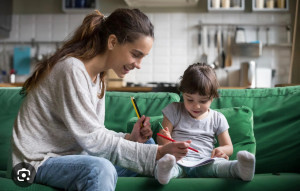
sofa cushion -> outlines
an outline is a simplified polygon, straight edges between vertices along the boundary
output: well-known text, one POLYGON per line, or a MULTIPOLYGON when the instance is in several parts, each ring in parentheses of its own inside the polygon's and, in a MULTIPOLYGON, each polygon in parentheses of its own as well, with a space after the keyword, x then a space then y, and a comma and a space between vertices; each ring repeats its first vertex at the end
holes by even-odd
MULTIPOLYGON (((162 123, 163 117, 163 115, 158 115, 160 116, 147 116, 151 118, 150 119, 151 128, 153 132, 152 138, 153 138, 156 143, 157 132, 158 133, 160 129, 160 127, 159 123, 162 123)), ((132 130, 134 125, 137 122, 138 118, 136 117, 134 117, 130 119, 127 124, 127 133, 131 133, 132 130)))
MULTIPOLYGON (((255 139, 253 131, 253 114, 250 108, 244 106, 240 107, 228 108, 219 109, 215 109, 222 113, 226 118, 228 122, 230 127, 229 132, 233 145, 234 151, 229 160, 235 160, 237 152, 241 150, 246 150, 254 154, 256 149, 255 139)), ((150 117, 150 121, 153 134, 153 138, 156 142, 156 135, 160 128, 159 122, 161 123, 163 119, 163 115, 159 115, 161 116, 150 117)), ((131 132, 133 128, 134 123, 138 120, 134 116, 127 124, 127 132, 131 132)))
POLYGON ((291 87, 257 89, 222 89, 219 91, 220 95, 220 99, 215 99, 211 105, 212 108, 217 108, 234 107, 244 105, 252 109, 254 122, 254 132, 256 140, 256 173, 281 172, 300 172, 300 154, 296 154, 300 152, 300 107, 300 86, 293 86, 291 87))
POLYGON ((161 110, 167 105, 172 102, 178 102, 179 98, 178 94, 165 92, 163 93, 152 93, 154 92, 146 93, 142 93, 120 92, 111 92, 107 91, 105 99, 106 99, 105 104, 106 104, 105 125, 107 128, 113 130, 117 132, 127 132, 127 128, 126 124, 132 117, 136 117, 136 114, 130 98, 131 96, 135 98, 138 107, 141 115, 152 116, 161 115, 161 110))
POLYGON ((164 191, 215 191, 278 191, 298 191, 300 187, 300 174, 294 173, 282 173, 278 175, 268 174, 255 174, 254 179, 250 182, 246 182, 238 179, 228 178, 179 178, 173 179, 166 185, 160 185, 157 180, 153 178, 141 177, 122 177, 118 178, 118 182, 116 187, 116 191, 151 191, 155 190, 164 191))
POLYGON ((59 191, 59 189, 55 189, 55 188, 39 184, 33 184, 27 187, 20 187, 15 184, 12 179, 2 178, 0 176, 0 182, 1 188, 0 186, 0 191, 21 191, 19 190, 28 191, 59 191))
POLYGON ((0 170, 6 170, 7 164, 10 145, 11 143, 12 129, 14 121, 18 113, 19 108, 23 100, 21 95, 19 93, 21 89, 21 88, 11 88, 0 87, 0 119, 0 154, 1 152, 0 159, 0 170))
POLYGON ((230 156, 230 160, 235 160, 237 152, 242 150, 246 150, 254 154, 256 149, 256 144, 253 129, 253 113, 251 109, 245 106, 241 106, 243 107, 234 107, 230 108, 214 109, 222 113, 226 118, 228 122, 230 128, 229 129, 229 134, 231 138, 233 145, 233 154, 230 156))

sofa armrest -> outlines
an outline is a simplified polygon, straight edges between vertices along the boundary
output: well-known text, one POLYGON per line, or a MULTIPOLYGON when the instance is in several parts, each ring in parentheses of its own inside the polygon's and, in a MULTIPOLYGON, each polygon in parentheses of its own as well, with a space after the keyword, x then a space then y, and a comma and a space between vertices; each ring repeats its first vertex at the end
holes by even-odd
MULTIPOLYGON (((153 132, 152 138, 153 138, 156 143, 156 138, 157 134, 159 131, 160 127, 159 122, 162 123, 163 119, 163 115, 158 115, 160 116, 150 116, 150 120, 151 128, 153 132)), ((130 119, 127 124, 127 133, 130 133, 132 131, 134 124, 137 122, 138 118, 136 117, 134 117, 130 119)))

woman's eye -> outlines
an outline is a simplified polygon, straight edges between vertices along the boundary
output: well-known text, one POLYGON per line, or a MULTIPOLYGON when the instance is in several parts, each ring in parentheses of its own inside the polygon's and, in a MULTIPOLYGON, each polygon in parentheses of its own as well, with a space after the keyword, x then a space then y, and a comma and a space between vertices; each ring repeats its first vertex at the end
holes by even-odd
POLYGON ((193 102, 193 100, 186 100, 189 102, 193 102))
POLYGON ((139 55, 134 53, 131 53, 134 58, 139 58, 139 55))

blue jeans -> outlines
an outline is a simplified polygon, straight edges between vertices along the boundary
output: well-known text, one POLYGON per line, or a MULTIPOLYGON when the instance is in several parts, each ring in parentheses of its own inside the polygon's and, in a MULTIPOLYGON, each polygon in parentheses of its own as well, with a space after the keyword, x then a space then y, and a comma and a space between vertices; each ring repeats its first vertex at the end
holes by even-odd
POLYGON ((43 184, 61 189, 68 190, 74 190, 97 191, 111 191, 115 190, 116 185, 117 181, 117 174, 114 166, 109 160, 99 157, 92 156, 88 155, 66 155, 68 156, 63 156, 51 158, 47 159, 38 169, 37 173, 35 177, 35 183, 43 184))
MULTIPOLYGON (((116 171, 117 171, 118 177, 134 177, 138 175, 139 174, 135 172, 119 166, 117 165, 115 165, 116 171)), ((146 142, 143 144, 155 144, 155 140, 154 142, 153 138, 151 138, 146 142)))
MULTIPOLYGON (((137 173, 121 167, 117 166, 115 167, 110 161, 105 158, 87 155, 66 155, 68 156, 63 156, 51 158, 47 159, 38 169, 34 182, 65 190, 69 190, 102 191, 111 191, 115 190, 118 175, 121 176, 136 176, 137 173)), ((155 144, 154 140, 151 138, 144 144, 155 144)))

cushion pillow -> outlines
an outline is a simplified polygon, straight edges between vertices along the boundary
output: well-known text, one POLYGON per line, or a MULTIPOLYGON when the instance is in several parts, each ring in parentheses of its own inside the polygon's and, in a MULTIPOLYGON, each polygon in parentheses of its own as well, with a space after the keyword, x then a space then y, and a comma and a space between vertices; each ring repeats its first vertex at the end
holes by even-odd
POLYGON ((179 97, 177 93, 157 92, 153 92, 145 93, 139 92, 135 93, 131 92, 111 92, 107 91, 105 98, 105 106, 106 110, 105 117, 105 125, 107 129, 113 130, 117 132, 126 132, 127 128, 126 124, 132 117, 136 117, 136 114, 130 98, 131 96, 135 98, 138 107, 141 115, 151 116, 156 116, 161 115, 161 110, 165 107, 170 103, 179 101, 179 97))
POLYGON ((300 151, 300 105, 300 86, 292 86, 288 87, 244 89, 219 89, 220 98, 214 100, 211 106, 212 109, 217 108, 237 107, 244 105, 252 109, 253 113, 254 129, 256 144, 256 173, 272 173, 295 172, 300 173, 300 155, 298 154, 300 151))
POLYGON ((21 89, 22 88, 16 87, 0 87, 0 120, 0 154, 0 171, 4 171, 7 170, 7 161, 9 160, 9 156, 11 144, 12 129, 14 122, 15 118, 17 117, 18 111, 23 100, 23 97, 19 94, 21 89))
MULTIPOLYGON (((253 129, 253 113, 251 109, 245 106, 240 107, 227 108, 217 109, 214 110, 221 112, 226 118, 228 122, 230 127, 229 132, 233 145, 233 153, 230 158, 230 160, 235 160, 237 152, 242 150, 246 150, 254 154, 256 150, 256 144, 253 129)), ((156 142, 156 133, 160 130, 159 124, 163 119, 163 115, 160 116, 150 117, 150 121, 153 134, 153 138, 156 142)), ((127 124, 127 132, 131 133, 134 123, 138 120, 134 116, 127 124)), ((218 146, 218 144, 215 145, 218 146)))
MULTIPOLYGON (((153 135, 152 137, 156 143, 157 132, 158 133, 160 129, 159 121, 161 124, 163 120, 163 115, 158 115, 160 116, 154 116, 150 117, 150 121, 152 132, 153 130, 153 135)), ((134 117, 130 119, 127 124, 127 133, 130 133, 132 130, 134 125, 138 119, 137 117, 134 117)))
POLYGON ((254 154, 255 154, 256 148, 256 143, 254 135, 253 126, 253 113, 252 111, 249 107, 243 106, 239 107, 226 108, 218 109, 214 109, 217 111, 221 112, 226 118, 228 122, 230 128, 229 129, 229 134, 231 138, 233 145, 233 153, 230 157, 230 160, 235 160, 237 152, 242 150, 246 150, 254 154))

